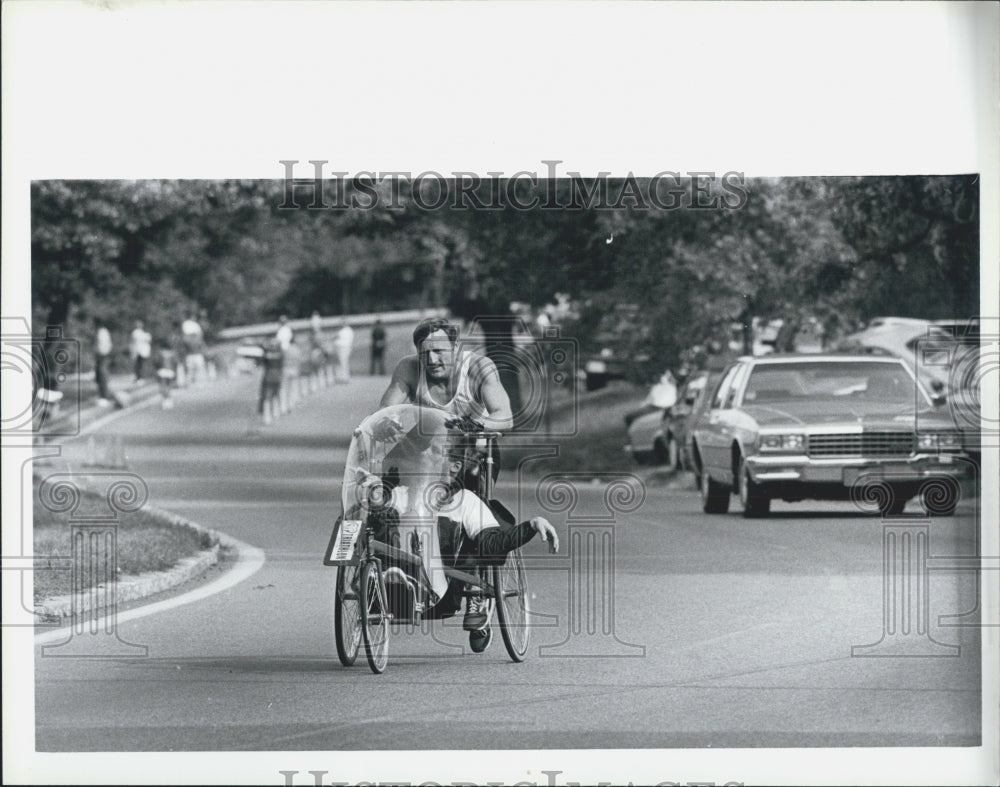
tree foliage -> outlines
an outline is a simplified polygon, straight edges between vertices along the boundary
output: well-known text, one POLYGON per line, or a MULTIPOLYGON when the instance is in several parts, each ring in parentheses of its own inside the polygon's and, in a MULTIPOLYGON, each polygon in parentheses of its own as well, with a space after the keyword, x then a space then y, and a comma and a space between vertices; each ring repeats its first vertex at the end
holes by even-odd
MULTIPOLYGON (((204 308, 215 326, 253 322, 286 313, 301 316, 443 305, 464 316, 506 313, 512 300, 540 307, 558 293, 569 293, 582 312, 575 329, 583 340, 617 304, 633 304, 639 316, 630 353, 651 357, 650 374, 677 363, 687 348, 713 339, 724 342, 734 321, 749 324, 750 318, 819 319, 834 334, 878 314, 935 317, 972 316, 979 310, 978 183, 974 176, 891 178, 792 178, 746 180, 744 204, 721 209, 661 209, 619 199, 618 207, 586 207, 573 181, 500 183, 525 202, 555 194, 561 210, 427 209, 405 180, 391 194, 385 182, 376 185, 377 201, 367 209, 309 209, 310 193, 291 211, 282 181, 39 181, 32 185, 32 282, 36 324, 69 324, 85 337, 98 316, 121 337, 139 317, 159 336, 169 333, 187 310, 204 308)), ((497 184, 482 183, 482 196, 497 184)), ((622 183, 608 181, 612 193, 622 183)))

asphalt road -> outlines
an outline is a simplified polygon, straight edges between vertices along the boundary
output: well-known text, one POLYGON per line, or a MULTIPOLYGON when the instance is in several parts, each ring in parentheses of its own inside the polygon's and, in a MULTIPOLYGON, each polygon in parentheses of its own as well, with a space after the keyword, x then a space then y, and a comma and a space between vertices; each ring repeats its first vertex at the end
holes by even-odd
MULTIPOLYGON (((121 436, 132 469, 147 480, 152 502, 264 550, 264 567, 236 586, 198 601, 117 625, 120 639, 149 647, 147 658, 72 659, 36 656, 36 744, 39 751, 319 750, 978 745, 980 737, 980 639, 977 627, 946 625, 939 617, 975 609, 975 573, 935 569, 912 577, 911 591, 924 576, 930 631, 904 639, 902 656, 852 657, 852 647, 878 642, 883 635, 883 522, 843 504, 777 504, 770 519, 703 515, 693 489, 620 486, 605 494, 612 479, 573 478, 576 501, 570 510, 556 489, 506 475, 499 497, 524 515, 546 512, 560 530, 564 550, 553 557, 534 542, 527 547, 535 626, 527 662, 511 664, 498 637, 481 656, 470 653, 458 619, 452 624, 392 635, 389 671, 376 677, 363 662, 347 670, 337 662, 332 636, 334 571, 320 563, 339 504, 339 479, 351 430, 375 401, 385 380, 363 378, 319 392, 274 426, 258 430, 253 413, 256 380, 243 378, 183 393, 173 411, 147 408, 124 414, 101 431, 121 436), (932 655, 907 657, 929 647, 932 655)), ((962 502, 957 517, 915 521, 929 527, 931 556, 969 555, 975 552, 976 500, 962 502)), ((64 449, 71 462, 83 462, 83 440, 64 449)))

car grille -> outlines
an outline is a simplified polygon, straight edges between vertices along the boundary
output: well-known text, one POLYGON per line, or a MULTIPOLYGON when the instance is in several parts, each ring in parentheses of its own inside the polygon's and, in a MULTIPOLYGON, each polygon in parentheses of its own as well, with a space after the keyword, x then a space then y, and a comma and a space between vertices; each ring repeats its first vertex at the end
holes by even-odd
POLYGON ((816 434, 808 436, 808 455, 814 458, 848 456, 878 457, 895 456, 908 456, 913 453, 915 440, 913 432, 866 432, 859 434, 816 434))

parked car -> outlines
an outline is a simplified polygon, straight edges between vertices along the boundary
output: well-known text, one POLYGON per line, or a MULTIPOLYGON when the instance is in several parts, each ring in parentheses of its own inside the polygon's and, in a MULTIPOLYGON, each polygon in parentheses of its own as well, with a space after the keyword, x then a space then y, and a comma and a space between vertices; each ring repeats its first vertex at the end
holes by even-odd
POLYGON ((851 352, 866 352, 874 350, 890 354, 906 361, 916 372, 922 384, 935 393, 946 391, 949 384, 948 355, 955 342, 953 332, 928 320, 892 317, 879 317, 870 321, 864 330, 845 336, 838 345, 836 350, 851 352), (925 349, 932 346, 941 348, 941 359, 921 356, 921 343, 925 349))
POLYGON ((690 418, 703 394, 709 379, 709 372, 701 371, 691 375, 678 391, 675 402, 670 406, 663 408, 653 407, 633 418, 626 416, 628 440, 625 450, 640 462, 651 462, 679 470, 689 468, 687 457, 688 429, 690 418))
MULTIPOLYGON (((711 399, 711 395, 720 379, 725 367, 719 368, 714 367, 700 373, 705 381, 692 400, 690 406, 690 411, 687 416, 683 418, 683 425, 672 426, 673 432, 677 437, 681 465, 681 469, 696 473, 696 467, 693 459, 694 427, 708 410, 708 405, 711 399)), ((697 487, 698 480, 696 476, 695 482, 697 487)))
POLYGON ((848 500, 858 492, 857 483, 878 482, 881 487, 868 489, 882 514, 900 514, 908 501, 920 492, 925 509, 937 515, 952 515, 958 498, 958 480, 971 474, 971 464, 963 451, 961 436, 948 408, 936 405, 905 362, 889 356, 800 354, 741 358, 728 367, 692 427, 692 455, 705 513, 726 513, 734 489, 746 517, 767 515, 772 498, 793 502, 805 499, 848 500))
POLYGON ((928 320, 892 317, 879 317, 870 321, 864 330, 846 337, 839 345, 840 350, 888 353, 901 358, 915 369, 917 377, 932 393, 937 404, 947 403, 962 435, 963 446, 977 464, 981 453, 980 371, 979 367, 981 334, 979 318, 928 321, 928 320))

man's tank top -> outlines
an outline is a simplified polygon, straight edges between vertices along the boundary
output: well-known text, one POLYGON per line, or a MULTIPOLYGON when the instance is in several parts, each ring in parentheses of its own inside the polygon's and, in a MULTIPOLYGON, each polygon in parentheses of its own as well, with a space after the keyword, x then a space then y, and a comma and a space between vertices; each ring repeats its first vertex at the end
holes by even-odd
POLYGON ((464 352, 458 357, 458 380, 455 393, 452 399, 446 403, 439 402, 432 397, 426 386, 426 377, 421 367, 418 371, 418 382, 416 392, 416 403, 422 405, 439 409, 459 417, 467 415, 472 418, 480 418, 486 415, 486 409, 476 398, 470 373, 472 363, 475 357, 474 353, 464 352))

